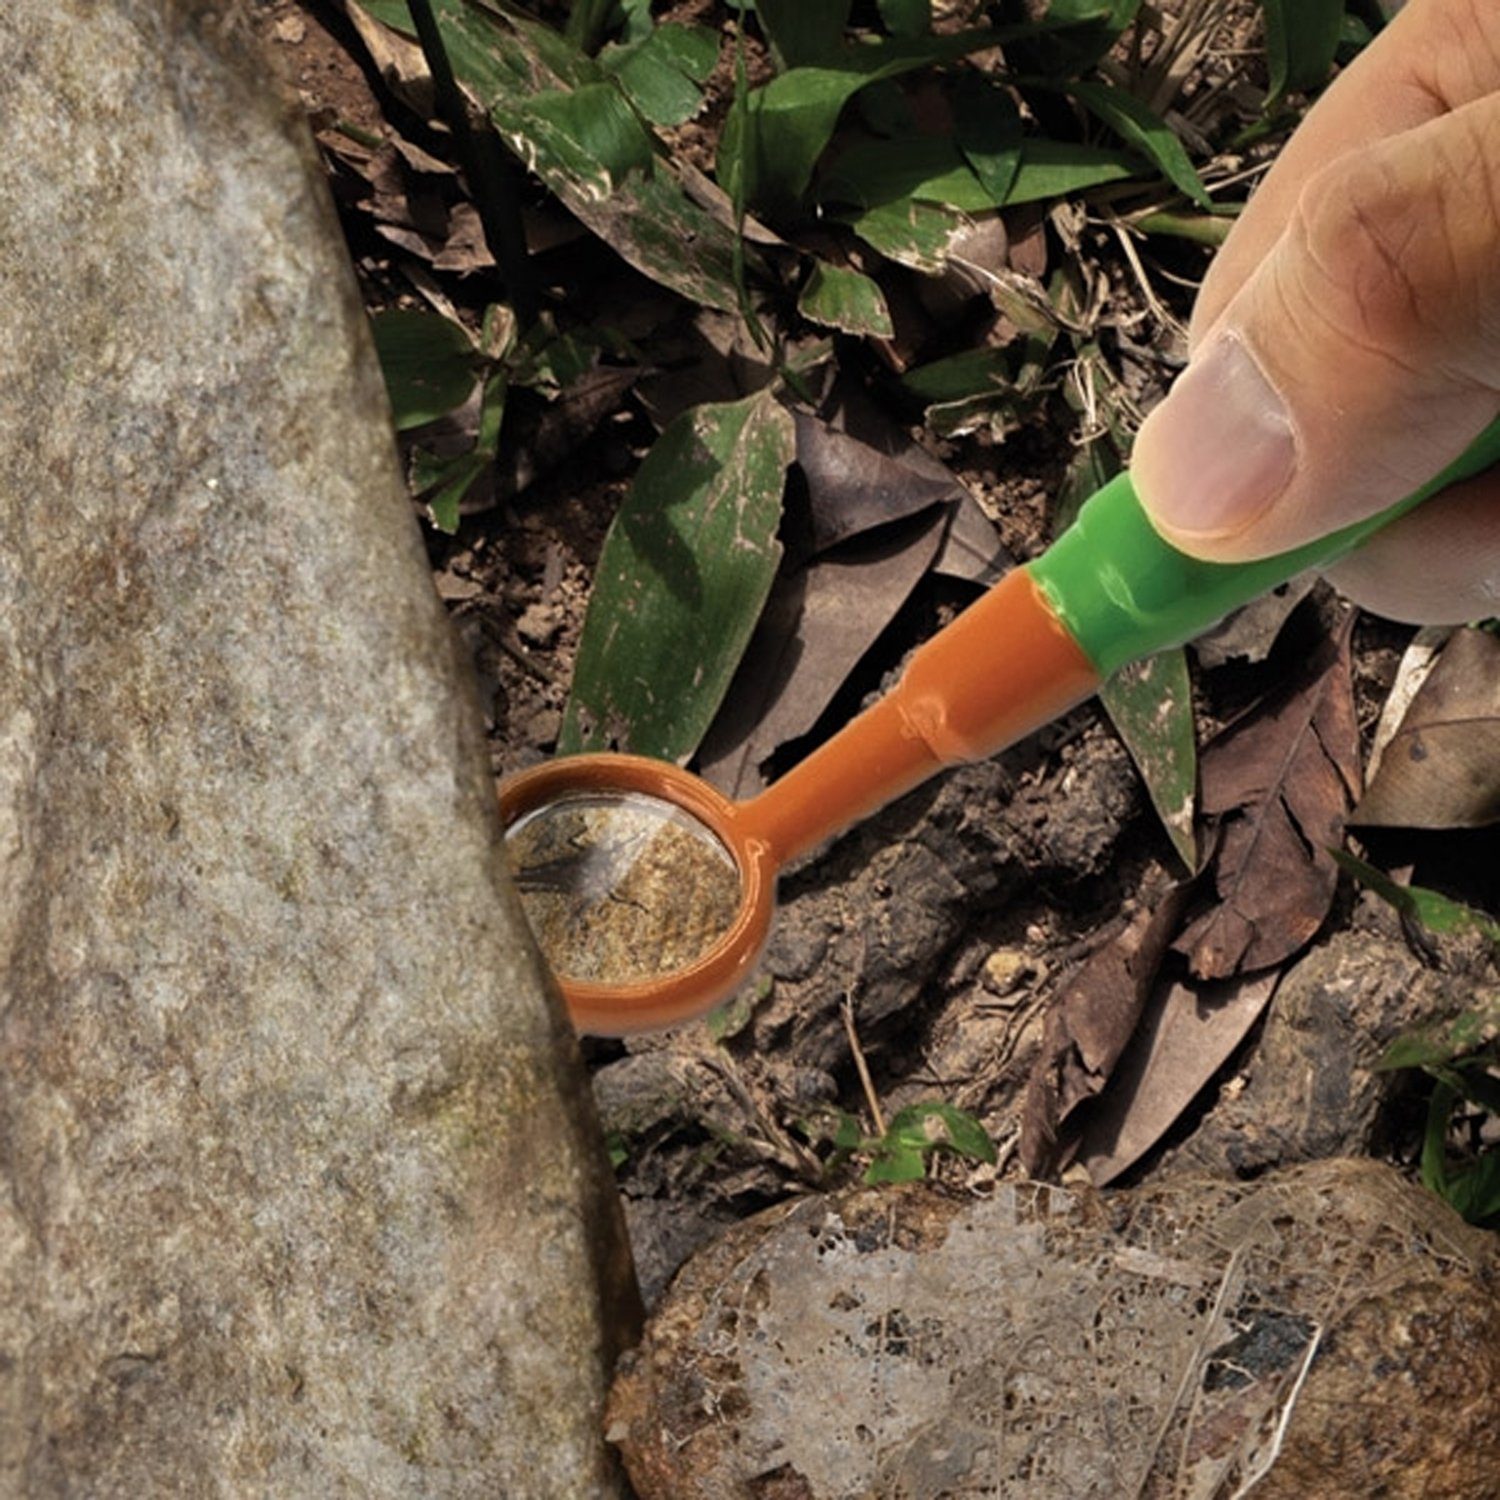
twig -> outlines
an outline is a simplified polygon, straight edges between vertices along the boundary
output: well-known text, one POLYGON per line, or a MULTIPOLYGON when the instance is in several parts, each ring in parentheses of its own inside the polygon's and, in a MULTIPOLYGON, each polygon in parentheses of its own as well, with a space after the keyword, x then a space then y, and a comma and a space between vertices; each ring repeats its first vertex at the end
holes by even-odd
POLYGON ((841 1000, 840 1011, 855 1065, 870 1112, 875 1133, 879 1137, 885 1137, 886 1125, 863 1050, 858 1038, 850 995, 846 990, 841 1000))
POLYGON ((1304 1354, 1302 1363, 1279 1417, 1270 1447, 1270 1451, 1253 1473, 1249 1475, 1235 1492, 1230 1500, 1242 1500, 1269 1472, 1281 1452, 1291 1417, 1321 1340, 1323 1330, 1320 1325, 1315 1331, 1304 1354))

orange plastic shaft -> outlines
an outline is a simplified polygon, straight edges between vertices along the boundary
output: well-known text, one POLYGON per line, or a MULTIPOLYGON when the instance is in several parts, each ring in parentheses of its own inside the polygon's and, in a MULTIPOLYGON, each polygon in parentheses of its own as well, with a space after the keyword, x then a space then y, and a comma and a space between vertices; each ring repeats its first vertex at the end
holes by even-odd
POLYGON ((737 821, 747 835, 765 843, 778 865, 800 855, 924 781, 944 766, 991 756, 1059 716, 1098 690, 1098 674, 1033 582, 1026 568, 1014 570, 913 655, 896 687, 759 796, 740 806, 737 821))

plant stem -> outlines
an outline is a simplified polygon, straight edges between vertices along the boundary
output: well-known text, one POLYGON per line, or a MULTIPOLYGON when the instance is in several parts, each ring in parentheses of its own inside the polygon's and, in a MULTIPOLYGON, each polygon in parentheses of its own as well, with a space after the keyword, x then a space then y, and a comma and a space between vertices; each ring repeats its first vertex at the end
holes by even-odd
POLYGON ((457 84, 430 0, 408 0, 410 13, 433 80, 436 110, 453 135, 457 154, 471 186, 487 244, 503 276, 521 331, 534 324, 540 308, 539 290, 529 259, 519 210, 518 175, 492 128, 476 132, 471 127, 467 103, 457 84))

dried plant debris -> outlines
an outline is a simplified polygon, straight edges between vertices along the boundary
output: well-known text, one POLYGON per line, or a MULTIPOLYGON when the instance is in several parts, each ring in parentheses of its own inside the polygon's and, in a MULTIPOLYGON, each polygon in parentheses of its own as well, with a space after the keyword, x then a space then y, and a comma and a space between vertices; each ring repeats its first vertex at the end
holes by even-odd
POLYGON ((1041 1053, 1033 1069, 1024 1105, 1020 1151, 1022 1164, 1032 1176, 1044 1175, 1062 1165, 1057 1148, 1059 1131, 1080 1104, 1096 1097, 1105 1086, 1136 1029, 1186 905, 1188 886, 1178 886, 1152 909, 1144 907, 1110 940, 1085 961, 1057 995, 1049 1008, 1041 1053))
POLYGON ((1359 744, 1350 673, 1351 612, 1346 612, 1287 685, 1228 728, 1205 749, 1201 766, 1203 811, 1213 820, 1218 842, 1211 864, 1214 900, 1176 941, 1198 979, 1221 979, 1278 965, 1310 940, 1326 919, 1337 883, 1337 869, 1328 850, 1341 844, 1344 820, 1359 790, 1359 744))
POLYGON ((615 1384, 609 1426, 641 1500, 709 1500, 783 1494, 810 1500, 986 1494, 1062 1500, 1256 1495, 1346 1500, 1378 1493, 1486 1498, 1500 1459, 1492 1396, 1500 1377, 1500 1315, 1493 1244, 1383 1165, 1338 1160, 1247 1183, 1189 1179, 1109 1197, 1026 1184, 998 1184, 988 1196, 959 1198, 916 1187, 801 1199, 734 1230, 682 1271, 615 1384))
POLYGON ((1429 669, 1384 749, 1381 760, 1351 820, 1360 825, 1423 828, 1475 828, 1500 822, 1500 636, 1482 628, 1456 631, 1429 669))
POLYGON ((1107 1185, 1132 1166, 1170 1130, 1243 1041, 1276 991, 1278 971, 1211 982, 1164 979, 1153 993, 1108 1090, 1085 1121, 1077 1155, 1096 1185, 1107 1185))

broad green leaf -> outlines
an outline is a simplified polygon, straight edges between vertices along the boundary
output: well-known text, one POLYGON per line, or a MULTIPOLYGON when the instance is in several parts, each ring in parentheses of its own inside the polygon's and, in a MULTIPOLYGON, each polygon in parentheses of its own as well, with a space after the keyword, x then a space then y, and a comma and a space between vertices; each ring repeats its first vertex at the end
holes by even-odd
POLYGON ((834 64, 796 67, 749 93, 742 110, 732 111, 720 142, 716 170, 721 186, 734 197, 742 190, 747 203, 788 211, 798 204, 810 181, 814 167, 828 145, 844 106, 862 87, 940 61, 952 61, 998 40, 1000 31, 982 31, 919 39, 889 38, 877 43, 845 48, 834 64))
POLYGON ((1006 202, 1010 206, 1072 195, 1103 184, 1143 176, 1143 163, 1134 153, 1084 144, 1037 139, 1027 141, 1023 148, 1020 170, 1006 202))
POLYGON ((710 74, 718 56, 718 37, 707 28, 667 24, 655 28, 645 39, 634 44, 607 48, 599 57, 600 66, 615 76, 640 112, 656 125, 671 126, 683 123, 697 113, 703 101, 698 85, 710 74))
POLYGON ((670 761, 685 758, 696 747, 721 702, 760 613, 782 552, 777 536, 784 476, 795 449, 793 419, 768 390, 737 402, 693 408, 669 424, 646 457, 606 539, 585 623, 559 745, 563 752, 616 746, 670 761))
POLYGON ((1009 92, 985 76, 968 70, 961 75, 953 96, 954 136, 958 150, 994 206, 1006 204, 1020 169, 1022 152, 1022 121, 1009 92))
POLYGON ((405 0, 359 0, 360 7, 375 19, 385 25, 409 35, 415 36, 415 29, 405 0))
POLYGON ((1274 106, 1288 93, 1317 89, 1326 81, 1343 31, 1345 0, 1260 0, 1265 20, 1267 60, 1270 86, 1268 104, 1274 106))
POLYGON ((464 498, 484 472, 490 460, 471 450, 445 460, 436 460, 421 452, 413 466, 413 487, 419 495, 428 490, 426 501, 433 524, 438 530, 451 535, 457 531, 461 518, 461 505, 464 498))
POLYGON ((944 1102, 930 1102, 909 1106, 898 1113, 891 1125, 892 1132, 898 1134, 916 1128, 931 1144, 947 1147, 971 1160, 993 1163, 997 1160, 996 1150, 989 1136, 977 1119, 965 1111, 944 1102), (938 1127, 935 1139, 934 1124, 938 1127))
POLYGON ((931 30, 931 0, 878 0, 879 13, 886 28, 894 35, 905 37, 920 37, 931 30))
POLYGON ((460 521, 462 501, 476 482, 498 458, 500 432, 508 394, 509 380, 504 370, 492 374, 485 383, 475 444, 468 452, 444 459, 438 459, 424 449, 416 449, 412 462, 412 485, 416 495, 425 496, 435 527, 449 534, 456 532, 460 521))
POLYGON ((1126 90, 1109 84, 1088 82, 1071 82, 1067 90, 1092 113, 1130 145, 1149 157, 1173 185, 1201 207, 1211 208, 1211 201, 1181 142, 1173 131, 1138 97, 1126 90))
POLYGON ((1471 1164, 1455 1172, 1448 1173, 1444 1195, 1452 1207, 1469 1223, 1487 1227, 1500 1213, 1500 1151, 1492 1147, 1481 1152, 1471 1164))
POLYGON ((984 346, 939 359, 907 371, 901 380, 902 388, 925 405, 963 401, 979 395, 991 395, 1011 389, 1014 376, 1014 358, 1004 349, 984 346))
POLYGON ((733 269, 736 242, 733 232, 692 201, 655 151, 653 138, 632 112, 616 81, 554 31, 511 12, 482 11, 457 0, 437 0, 445 40, 457 76, 477 95, 502 138, 577 218, 639 271, 693 301, 725 311, 739 307, 733 269))
POLYGON ((946 267, 949 248, 968 225, 967 219, 952 210, 934 203, 905 199, 883 204, 848 220, 856 234, 870 246, 893 261, 919 271, 933 273, 942 271, 946 267))
POLYGON ((1420 1164, 1423 1185, 1443 1199, 1468 1222, 1485 1226, 1500 1215, 1500 1152, 1492 1148, 1483 1151, 1467 1165, 1452 1171, 1447 1165, 1446 1146, 1453 1112, 1463 1093, 1463 1080, 1443 1074, 1436 1083, 1429 1105, 1420 1164))
POLYGON ((868 1185, 917 1181, 925 1177, 928 1148, 916 1146, 899 1140, 883 1142, 863 1175, 863 1181, 868 1185))
POLYGON ((836 55, 842 49, 851 0, 783 0, 756 0, 756 14, 782 68, 789 69, 822 62, 836 55))
POLYGON ((1100 700, 1136 764, 1162 825, 1190 873, 1197 870, 1199 862, 1194 826, 1197 778, 1196 744, 1191 685, 1185 650, 1175 646, 1123 668, 1101 686, 1100 700))
POLYGON ((1416 1029, 1392 1040, 1375 1064, 1377 1070, 1386 1071, 1414 1067, 1429 1068, 1446 1064, 1488 1047, 1500 1037, 1500 990, 1481 996, 1457 1016, 1445 1022, 1416 1029))
POLYGON ((798 311, 811 321, 858 336, 890 337, 894 330, 883 292, 876 282, 858 271, 817 260, 798 300, 798 311))
POLYGON ((863 1178, 869 1184, 915 1180, 925 1175, 927 1157, 936 1150, 947 1149, 969 1160, 994 1164, 997 1159, 996 1148, 975 1117, 951 1105, 939 1101, 908 1106, 893 1118, 885 1134, 875 1145, 875 1156, 863 1178))
POLYGON ((391 403, 397 430, 408 430, 439 418, 463 403, 472 392, 477 379, 476 352, 469 334, 459 325, 439 315, 416 311, 396 310, 374 314, 370 323, 391 403))
POLYGON ((652 34, 652 42, 674 66, 697 83, 705 83, 717 64, 720 52, 720 40, 718 34, 708 26, 665 23, 656 27, 652 34))
POLYGON ((964 158, 956 142, 946 137, 926 136, 862 142, 845 150, 830 167, 819 186, 819 199, 829 205, 852 205, 864 214, 906 199, 938 204, 969 213, 1070 195, 1104 183, 1147 175, 1148 165, 1131 152, 1031 138, 1022 142, 1018 169, 1003 199, 998 200, 964 158))

